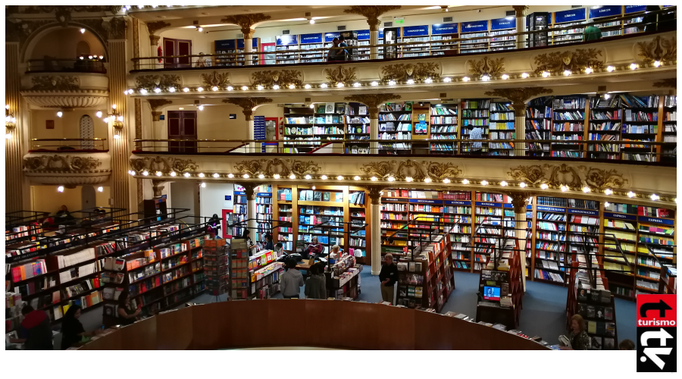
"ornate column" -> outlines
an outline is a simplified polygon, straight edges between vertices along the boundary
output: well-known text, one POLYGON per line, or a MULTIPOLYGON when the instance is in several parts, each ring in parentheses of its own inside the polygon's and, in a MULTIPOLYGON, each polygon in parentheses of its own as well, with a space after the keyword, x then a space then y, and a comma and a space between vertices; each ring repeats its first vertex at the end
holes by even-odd
MULTIPOLYGON (((516 16, 516 33, 522 33, 527 31, 525 19, 526 13, 527 8, 528 10, 528 5, 521 5, 519 6, 513 6, 516 16)), ((526 41, 527 39, 527 35, 518 35, 516 40, 517 44, 517 49, 522 49, 527 47, 526 41)))
POLYGON ((526 233, 527 223, 526 215, 527 209, 527 199, 533 195, 531 193, 521 192, 508 192, 507 195, 511 197, 515 215, 514 221, 515 229, 515 235, 518 239, 520 255, 522 282, 525 292, 526 284, 526 251, 527 237, 526 233))
MULTIPOLYGON (((254 128, 253 113, 258 106, 264 104, 272 102, 272 99, 268 98, 258 97, 250 98, 234 98, 224 99, 223 102, 233 104, 241 107, 246 120, 248 124, 248 139, 253 141, 255 136, 254 132, 254 128)), ((256 152, 256 142, 249 142, 249 152, 251 153, 256 152)))
POLYGON ((240 185, 244 187, 245 194, 247 199, 247 228, 251 233, 251 238, 253 242, 257 240, 258 225, 257 220, 257 211, 256 194, 255 190, 257 185, 253 183, 240 183, 240 185))
MULTIPOLYGON (((516 88, 498 89, 485 92, 486 95, 498 97, 506 98, 512 101, 512 105, 515 113, 515 140, 521 141, 526 139, 525 134, 526 119, 525 121, 526 102, 532 98, 544 94, 548 94, 553 92, 554 90, 540 87, 526 87, 524 88, 516 88)), ((526 156, 526 142, 518 142, 515 144, 514 155, 517 156, 526 156)))
MULTIPOLYGON (((171 26, 169 23, 162 21, 153 22, 147 23, 147 28, 149 33, 150 45, 150 51, 152 56, 156 56, 159 44, 160 38, 158 35, 158 31, 163 28, 171 26)), ((141 62, 142 67, 151 68, 161 68, 163 65, 163 60, 159 61, 160 60, 155 60, 153 62, 141 62), (151 64, 155 62, 154 66, 151 64)))
POLYGON ((371 244, 370 248, 371 270, 372 275, 379 275, 381 268, 381 206, 381 193, 382 187, 375 187, 373 186, 368 188, 371 205, 370 234, 371 232, 371 244))
POLYGON ((166 182, 161 180, 153 180, 152 178, 152 186, 154 197, 155 198, 160 198, 163 194, 163 190, 165 187, 166 182))
MULTIPOLYGON (((390 100, 397 100, 401 98, 401 95, 387 94, 369 94, 365 95, 357 95, 349 96, 345 98, 347 100, 364 104, 368 107, 368 114, 370 118, 370 140, 375 140, 379 139, 378 130, 379 129, 378 122, 378 114, 380 105, 390 100)), ((379 147, 378 142, 370 142, 370 154, 379 154, 379 147)))
POLYGON ((367 22, 370 30, 370 45, 372 46, 370 49, 370 59, 378 59, 378 43, 379 27, 381 22, 378 18, 383 14, 389 11, 398 9, 402 6, 353 6, 344 10, 345 13, 362 15, 367 18, 367 22))
POLYGON ((126 43, 126 22, 123 18, 117 17, 112 19, 108 22, 109 78, 109 110, 115 104, 117 109, 124 118, 123 127, 119 133, 119 138, 114 139, 113 127, 109 127, 109 135, 112 172, 111 177, 111 194, 113 201, 113 207, 131 210, 135 208, 130 196, 131 191, 129 179, 127 172, 130 153, 130 144, 134 134, 130 135, 131 121, 127 111, 127 99, 123 92, 127 89, 126 78, 127 74, 126 43))
MULTIPOLYGON (((164 113, 159 109, 162 107, 169 104, 172 104, 172 101, 167 100, 163 99, 148 99, 151 109, 152 117, 152 133, 148 134, 151 135, 153 139, 162 139, 159 135, 164 126, 164 122, 159 117, 164 113)), ((167 151, 168 146, 161 146, 157 144, 153 149, 155 151, 167 151)), ((140 146, 136 146, 137 149, 143 148, 146 146, 142 145, 140 146)))
POLYGON ((6 179, 5 190, 5 196, 6 212, 30 209, 29 187, 23 175, 23 146, 22 142, 28 132, 28 126, 24 129, 24 120, 21 113, 21 76, 19 72, 19 47, 18 36, 12 35, 8 25, 8 38, 5 49, 6 53, 5 96, 5 105, 9 106, 8 111, 17 119, 13 128, 6 128, 5 151, 5 175, 6 179), (17 41, 13 41, 13 37, 17 37, 17 41))
POLYGON ((228 16, 220 21, 238 25, 239 25, 244 36, 245 65, 253 65, 252 55, 253 49, 253 41, 252 39, 256 24, 270 19, 271 17, 262 13, 256 13, 254 14, 234 15, 228 16))

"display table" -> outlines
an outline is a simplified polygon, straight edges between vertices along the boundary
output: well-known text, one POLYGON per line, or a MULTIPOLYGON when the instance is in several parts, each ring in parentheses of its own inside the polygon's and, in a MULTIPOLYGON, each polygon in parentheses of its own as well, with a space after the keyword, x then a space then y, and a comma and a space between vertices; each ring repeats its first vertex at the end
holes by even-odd
POLYGON ((514 329, 517 327, 515 319, 514 309, 509 307, 493 306, 487 306, 480 303, 477 306, 476 320, 494 324, 502 324, 510 329, 514 329))
POLYGON ((220 302, 193 306, 163 313, 95 338, 79 349, 86 350, 120 349, 125 350, 160 349, 223 349, 265 347, 304 346, 346 349, 394 349, 515 350, 542 350, 547 348, 533 341, 486 326, 439 314, 372 303, 331 300, 299 300, 270 299, 262 300, 220 302), (337 327, 328 329, 323 333, 291 333, 290 329, 278 323, 271 323, 273 319, 295 319, 310 326, 321 319, 337 327), (385 320, 391 320, 392 328, 385 328, 385 320))

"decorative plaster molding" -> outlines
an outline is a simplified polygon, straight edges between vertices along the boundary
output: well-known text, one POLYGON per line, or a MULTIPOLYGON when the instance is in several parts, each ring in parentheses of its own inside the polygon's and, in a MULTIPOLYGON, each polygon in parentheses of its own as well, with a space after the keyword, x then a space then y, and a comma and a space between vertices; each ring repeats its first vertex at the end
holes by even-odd
POLYGON ((302 74, 301 71, 295 70, 265 70, 251 73, 251 86, 256 86, 261 85, 265 87, 271 88, 275 85, 278 85, 282 87, 286 87, 292 84, 299 88, 303 86, 302 74))
POLYGON ((488 75, 492 78, 496 78, 503 74, 505 70, 504 58, 495 58, 491 59, 486 56, 479 60, 474 60, 468 61, 469 70, 468 68, 469 74, 479 77, 484 75, 488 75))
POLYGON ((463 173, 459 168, 451 163, 441 163, 426 161, 418 162, 411 159, 397 161, 383 161, 367 163, 362 165, 359 170, 370 176, 375 176, 382 179, 386 179, 393 176, 396 180, 405 180, 408 176, 415 180, 423 180, 428 177, 434 180, 442 180, 446 178, 456 178, 463 173))
POLYGON ((676 42, 676 38, 674 35, 671 39, 663 38, 659 35, 649 42, 638 42, 636 46, 638 47, 638 54, 642 59, 645 64, 651 64, 655 61, 660 61, 666 64, 676 64, 676 50, 677 46, 676 42))
POLYGON ((517 214, 521 213, 525 214, 527 209, 528 202, 528 198, 535 194, 528 192, 506 191, 508 192, 504 192, 512 199, 512 204, 514 208, 514 212, 517 214))
POLYGON ((505 98, 511 100, 513 105, 516 117, 521 117, 525 116, 526 104, 527 101, 542 94, 550 94, 554 90, 541 87, 526 87, 524 88, 514 88, 498 89, 485 92, 485 95, 505 98))
POLYGON ((381 81, 386 82, 392 80, 403 83, 412 78, 415 82, 422 82, 428 78, 435 79, 439 79, 441 68, 440 63, 428 62, 423 63, 395 64, 383 66, 381 70, 381 81))
POLYGON ((21 92, 23 98, 32 106, 44 108, 78 108, 97 107, 107 103, 109 92, 102 90, 86 90, 64 91, 33 91, 29 90, 21 92))
POLYGON ((514 9, 516 17, 524 17, 526 14, 526 12, 529 8, 529 6, 525 5, 521 5, 519 6, 512 6, 513 10, 514 9))
POLYGON ((567 165, 568 164, 555 165, 546 164, 542 165, 522 166, 511 168, 507 175, 512 179, 534 185, 545 184, 553 188, 560 188, 563 184, 573 190, 579 190, 586 185, 594 189, 602 190, 607 188, 614 189, 624 189, 628 181, 616 170, 604 170, 591 167, 567 165))
POLYGON ((593 48, 588 49, 577 49, 574 51, 561 51, 539 54, 534 58, 536 66, 535 73, 541 73, 545 71, 552 73, 561 73, 567 70, 579 72, 589 67, 595 70, 600 69, 605 65, 601 58, 602 54, 600 50, 593 48))
POLYGON ((163 28, 170 27, 171 25, 172 24, 162 21, 156 21, 154 22, 150 22, 146 24, 152 46, 156 46, 160 37, 155 35, 156 32, 163 28))
POLYGON ((172 104, 172 101, 164 99, 149 99, 148 101, 152 110, 152 111, 156 111, 159 108, 169 104, 172 104))
POLYGON ((372 204, 380 204, 382 194, 382 190, 386 187, 376 186, 368 186, 367 188, 368 190, 370 199, 372 204))
POLYGON ((262 174, 271 177, 277 174, 283 177, 287 177, 293 173, 298 177, 302 177, 307 174, 315 174, 321 170, 320 166, 312 161, 305 161, 275 158, 273 159, 267 159, 240 161, 234 164, 234 169, 240 176, 247 174, 253 177, 262 174))
POLYGON ((75 90, 80 88, 80 82, 77 76, 48 75, 47 75, 45 76, 35 76, 31 78, 33 85, 30 90, 41 90, 60 91, 75 90))
POLYGON ((271 16, 261 13, 256 13, 252 14, 232 15, 224 18, 220 21, 224 22, 238 25, 240 27, 245 39, 253 38, 252 37, 254 30, 254 25, 271 19, 271 16))
POLYGON ((366 17, 368 25, 372 31, 377 31, 381 23, 379 19, 380 16, 385 13, 392 10, 396 10, 401 8, 401 6, 352 6, 348 9, 344 9, 344 13, 353 14, 357 14, 366 17))
POLYGON ((201 75, 203 84, 208 87, 218 86, 219 87, 226 87, 229 83, 229 73, 227 72, 218 73, 216 70, 211 73, 205 73, 201 75))
POLYGON ((401 99, 401 95, 391 94, 364 94, 362 95, 354 95, 346 97, 345 96, 345 100, 356 102, 364 104, 368 107, 368 113, 371 119, 378 119, 378 114, 380 105, 390 100, 397 100, 401 99))
POLYGON ((157 156, 154 158, 147 157, 143 158, 130 158, 129 163, 132 169, 138 172, 146 170, 149 172, 161 171, 163 173, 167 173, 174 171, 177 173, 182 173, 188 171, 197 171, 199 168, 198 164, 191 160, 187 159, 180 159, 172 157, 165 157, 157 156))
POLYGON ((224 99, 223 102, 233 104, 241 107, 246 120, 253 120, 253 112, 256 107, 260 105, 272 102, 272 99, 268 98, 260 97, 250 97, 246 98, 236 98, 224 99))
POLYGON ((346 87, 350 86, 357 81, 356 71, 356 67, 351 67, 347 68, 340 65, 336 68, 328 68, 324 70, 326 77, 329 82, 333 84, 338 83, 343 83, 346 87))
POLYGON ((145 89, 148 91, 153 91, 154 88, 159 88, 164 91, 167 91, 171 87, 175 87, 177 90, 181 85, 180 76, 176 75, 168 74, 164 74, 160 75, 142 75, 135 78, 137 89, 145 89))
POLYGON ((54 173, 67 171, 72 172, 85 172, 92 173, 105 172, 96 168, 102 165, 102 161, 98 158, 83 156, 61 155, 56 154, 52 156, 47 155, 31 156, 23 159, 24 171, 50 173, 54 173))
POLYGON ((667 78, 669 79, 665 79, 653 83, 653 87, 662 88, 676 88, 677 84, 677 79, 675 78, 667 78))
POLYGON ((108 33, 108 40, 117 39, 125 39, 126 26, 126 22, 124 18, 120 17, 115 17, 106 22, 104 22, 103 25, 105 29, 108 33))

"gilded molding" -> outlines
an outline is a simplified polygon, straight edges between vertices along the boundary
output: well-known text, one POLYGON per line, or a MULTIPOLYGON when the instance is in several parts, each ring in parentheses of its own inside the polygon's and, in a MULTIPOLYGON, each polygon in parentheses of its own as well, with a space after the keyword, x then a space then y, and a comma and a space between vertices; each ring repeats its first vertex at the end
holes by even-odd
POLYGON ((350 86, 357 81, 356 71, 356 67, 349 67, 347 68, 340 65, 336 68, 328 68, 324 70, 327 80, 331 83, 342 83, 346 86, 350 86))
POLYGON ((240 176, 247 174, 254 177, 261 174, 271 177, 277 174, 284 178, 288 177, 292 173, 300 178, 307 174, 314 174, 320 171, 321 167, 312 161, 305 161, 286 159, 275 158, 273 159, 245 160, 234 164, 234 169, 240 176))
POLYGON ((384 83, 394 79, 397 82, 405 82, 409 79, 412 79, 416 82, 423 82, 426 78, 439 79, 441 68, 440 64, 432 62, 427 62, 423 63, 395 64, 383 66, 381 69, 381 79, 384 83))
POLYGON ((162 21, 156 21, 154 22, 150 22, 146 24, 150 37, 153 35, 158 31, 163 28, 170 27, 171 25, 172 24, 162 21))
POLYGON ((229 73, 227 72, 218 73, 216 70, 211 73, 205 73, 201 75, 202 79, 202 83, 206 86, 211 87, 215 86, 222 87, 226 87, 229 83, 229 73))
POLYGON ((361 15, 365 17, 370 28, 371 31, 376 31, 382 22, 378 18, 383 14, 390 11, 400 9, 402 6, 352 6, 348 9, 344 9, 344 13, 361 15))
POLYGON ((125 39, 126 26, 126 22, 124 18, 120 17, 115 17, 107 22, 102 23, 104 27, 108 33, 108 40, 117 39, 125 39))
POLYGON ((570 166, 566 164, 556 165, 543 164, 545 165, 519 166, 511 169, 507 174, 512 179, 534 185, 546 184, 553 188, 558 188, 564 185, 574 190, 579 190, 586 185, 594 189, 624 189, 629 180, 623 178, 623 174, 615 170, 605 170, 583 166, 570 166))
POLYGON ((265 70, 251 73, 251 86, 256 86, 260 85, 271 88, 275 85, 285 88, 292 84, 300 88, 303 86, 302 75, 301 71, 295 70, 265 70))
POLYGON ((491 59, 486 56, 479 60, 472 60, 468 62, 469 68, 468 70, 471 75, 474 75, 479 77, 483 75, 487 75, 492 78, 496 78, 503 74, 505 69, 504 62, 504 58, 496 58, 491 59))
POLYGON ((31 78, 33 85, 30 90, 66 91, 80 89, 80 84, 78 76, 63 76, 59 75, 57 76, 49 75, 47 76, 35 76, 31 78))
POLYGON ((136 77, 135 80, 137 89, 145 89, 150 92, 154 90, 153 89, 158 87, 164 91, 167 91, 171 87, 175 87, 177 90, 181 85, 180 80, 180 76, 167 74, 163 74, 161 75, 141 75, 136 77))
POLYGON ((163 173, 168 173, 172 171, 179 173, 190 171, 197 171, 199 168, 198 164, 189 159, 179 159, 172 157, 165 157, 157 156, 154 158, 147 157, 143 158, 131 158, 129 161, 130 167, 134 170, 138 172, 146 170, 149 172, 161 171, 163 173))
POLYGON ((354 95, 346 97, 345 96, 345 100, 356 102, 364 104, 368 107, 368 113, 371 119, 378 119, 378 114, 380 105, 390 100, 397 100, 401 99, 401 95, 391 94, 364 94, 362 95, 354 95))
POLYGON ((595 69, 601 69, 604 64, 601 58, 602 53, 599 49, 590 48, 588 49, 577 49, 574 51, 555 52, 539 54, 534 58, 536 66, 535 73, 542 73, 544 70, 552 73, 561 73, 567 70, 578 72, 588 67, 595 69))
POLYGON ((441 180, 448 178, 455 178, 462 174, 462 170, 451 163, 440 163, 428 161, 419 162, 409 159, 401 161, 387 161, 371 162, 360 166, 359 170, 363 172, 368 176, 375 176, 384 179, 392 176, 397 180, 405 180, 408 176, 415 180, 422 180, 428 177, 432 179, 441 180))
POLYGON ((528 201, 529 196, 530 197, 534 195, 528 192, 523 192, 509 191, 505 192, 512 200, 512 204, 514 208, 514 212, 517 214, 521 213, 525 214, 527 209, 528 201))
POLYGON ((44 155, 42 156, 34 156, 23 159, 24 171, 38 171, 48 173, 52 173, 68 171, 73 172, 86 172, 93 173, 102 172, 96 168, 102 165, 102 160, 93 157, 62 155, 54 155, 52 156, 44 155))
POLYGON ((653 83, 653 87, 662 88, 676 88, 677 84, 677 79, 675 78, 667 78, 669 79, 664 79, 660 81, 653 83))
POLYGON ((512 6, 513 10, 514 9, 516 17, 522 17, 526 15, 526 11, 530 8, 526 5, 522 5, 518 6, 512 6))
POLYGON ((542 94, 548 94, 553 93, 552 89, 540 87, 526 87, 522 88, 514 88, 496 89, 492 91, 486 91, 485 95, 504 98, 511 100, 513 105, 516 117, 520 117, 525 116, 526 104, 527 101, 542 94))
POLYGON ((246 98, 234 98, 224 99, 223 102, 233 104, 241 107, 246 120, 253 120, 253 112, 256 107, 260 105, 272 102, 272 99, 268 98, 260 97, 250 97, 246 98))
POLYGON ((367 187, 368 191, 368 194, 370 198, 372 204, 380 204, 381 197, 382 195, 382 191, 384 187, 378 186, 369 186, 367 187))
POLYGON ((651 64, 655 61, 660 61, 666 64, 676 64, 676 50, 677 46, 676 42, 676 38, 674 35, 671 39, 663 38, 659 35, 649 42, 637 42, 638 54, 642 59, 645 64, 651 64))
POLYGON ((224 22, 238 25, 240 27, 245 39, 251 38, 254 30, 254 25, 262 22, 271 19, 271 16, 260 13, 255 13, 253 14, 233 15, 225 17, 220 21, 224 22))
POLYGON ((156 198, 160 198, 163 194, 163 190, 165 187, 165 181, 152 179, 152 187, 155 199, 156 198))
POLYGON ((172 104, 172 101, 164 99, 149 99, 148 101, 152 110, 152 111, 156 111, 159 108, 169 104, 172 104))

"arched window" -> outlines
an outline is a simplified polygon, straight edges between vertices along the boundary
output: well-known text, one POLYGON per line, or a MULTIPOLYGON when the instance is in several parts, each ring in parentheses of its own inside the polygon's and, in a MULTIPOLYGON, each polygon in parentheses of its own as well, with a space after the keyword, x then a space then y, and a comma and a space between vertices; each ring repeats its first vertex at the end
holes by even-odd
MULTIPOLYGON (((90 139, 94 138, 94 123, 92 118, 88 115, 81 116, 79 127, 79 138, 84 139, 90 139)), ((81 141, 81 149, 94 149, 94 141, 81 141)))

